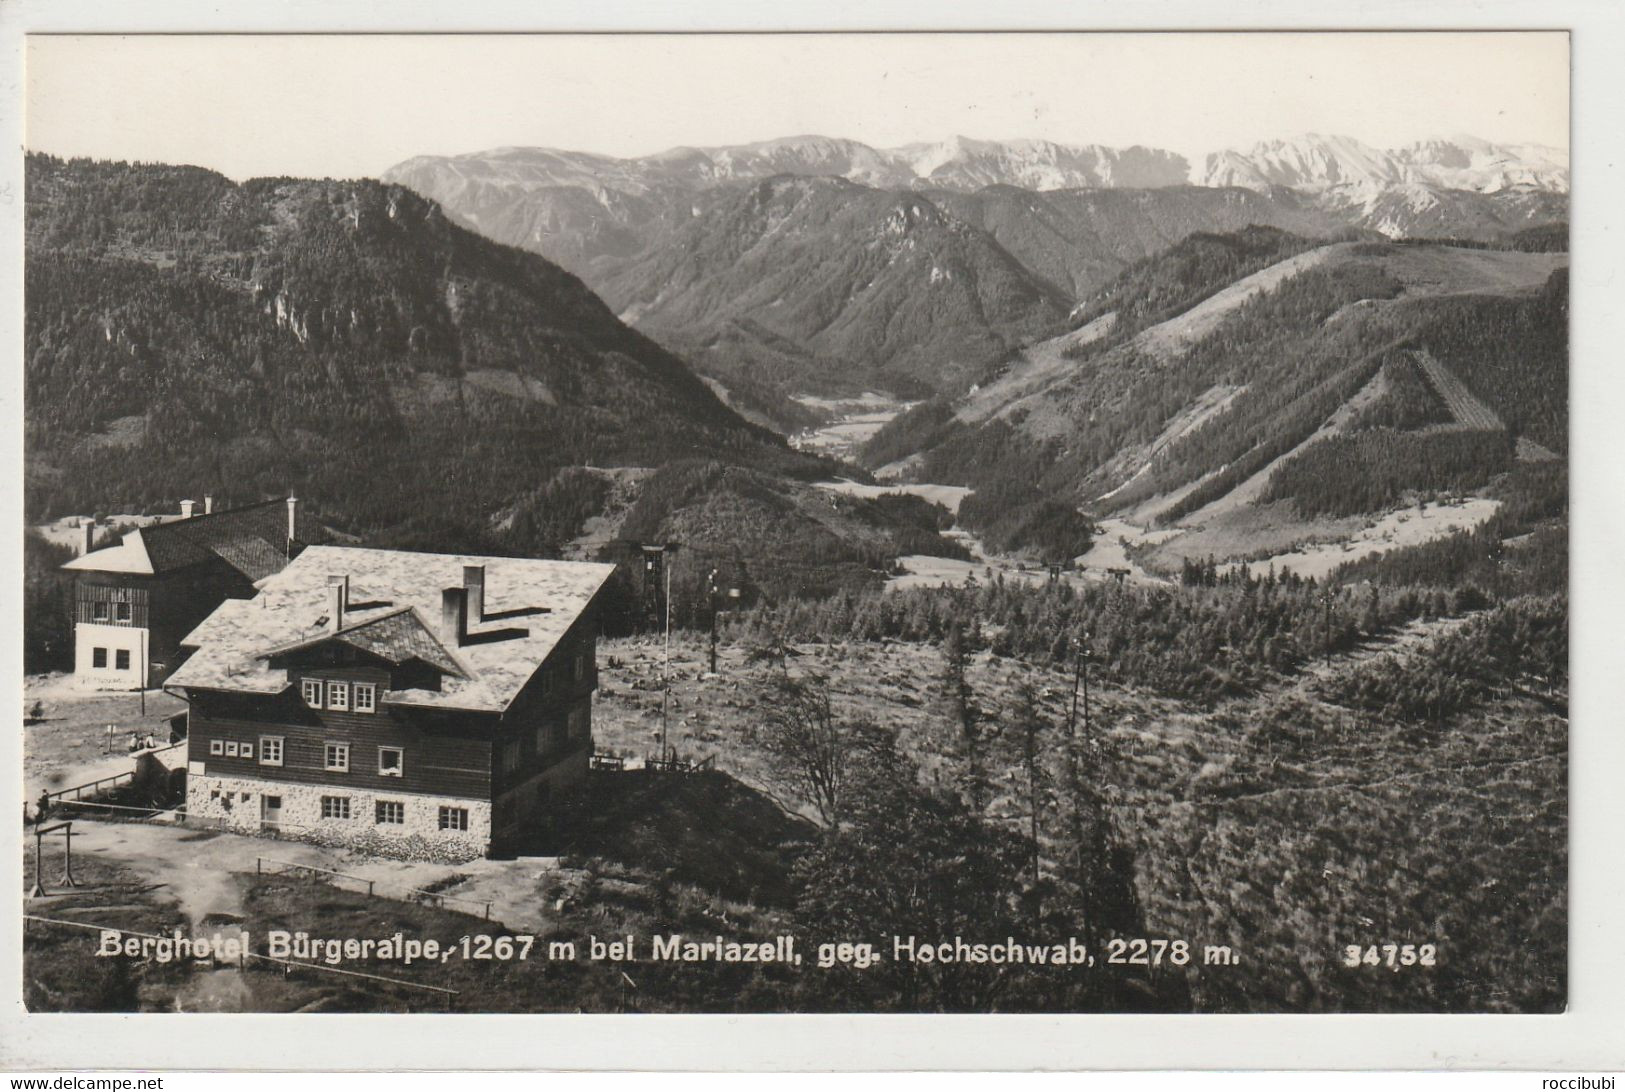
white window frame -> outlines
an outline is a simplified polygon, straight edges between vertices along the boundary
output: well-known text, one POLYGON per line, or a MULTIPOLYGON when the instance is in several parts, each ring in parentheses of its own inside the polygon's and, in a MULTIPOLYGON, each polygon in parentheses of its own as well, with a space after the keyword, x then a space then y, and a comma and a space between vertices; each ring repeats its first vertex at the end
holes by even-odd
POLYGON ((438 810, 438 829, 451 831, 466 832, 469 828, 468 808, 440 806, 438 810))
POLYGON ((396 746, 380 746, 378 757, 378 772, 380 776, 395 777, 402 777, 404 773, 404 748, 396 746), (393 752, 397 759, 396 765, 391 769, 385 767, 384 756, 386 752, 393 752))
POLYGON ((357 682, 352 686, 352 711, 360 713, 376 713, 376 684, 357 682), (363 696, 365 696, 365 704, 363 704, 363 696))
POLYGON ((104 600, 100 601, 96 601, 92 603, 92 622, 103 623, 111 620, 110 603, 104 600))
POLYGON ((259 736, 259 764, 270 766, 280 767, 284 764, 285 742, 285 737, 277 736, 259 736))
POLYGON ((326 709, 347 712, 350 708, 350 683, 342 680, 329 679, 326 683, 326 709))
POLYGON ((351 747, 348 742, 326 741, 324 745, 324 770, 331 772, 349 772, 351 747), (336 763, 334 757, 334 751, 339 752, 339 757, 336 763))
POLYGON ((348 820, 352 817, 351 798, 347 796, 322 796, 320 800, 321 816, 323 820, 348 820))
POLYGON ((239 745, 237 741, 228 739, 225 743, 225 757, 231 757, 235 758, 239 756, 239 745))
POLYGON ((255 754, 255 743, 244 741, 239 744, 239 757, 245 759, 252 759, 255 754))
POLYGON ((209 741, 209 754, 212 756, 224 756, 224 740, 216 738, 209 741))
POLYGON ((323 708, 323 697, 325 693, 325 685, 323 679, 311 677, 301 678, 301 698, 308 707, 316 709, 323 708), (314 700, 311 699, 314 691, 314 700))
POLYGON ((377 800, 375 804, 375 825, 404 825, 405 811, 405 805, 403 801, 377 800), (385 814, 393 814, 396 818, 385 818, 385 814))
POLYGON ((126 601, 122 601, 114 603, 114 620, 118 622, 129 622, 133 620, 133 614, 132 605, 126 601))

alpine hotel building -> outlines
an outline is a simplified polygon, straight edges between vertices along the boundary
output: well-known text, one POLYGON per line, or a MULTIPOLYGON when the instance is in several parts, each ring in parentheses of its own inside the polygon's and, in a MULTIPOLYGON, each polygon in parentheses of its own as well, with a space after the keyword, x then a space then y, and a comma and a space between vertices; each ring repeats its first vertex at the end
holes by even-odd
POLYGON ((594 603, 613 565, 313 546, 264 583, 254 599, 227 600, 181 642, 193 651, 168 682, 189 704, 187 812, 245 832, 274 831, 298 838, 402 854, 470 857, 489 853, 492 843, 523 829, 586 776, 593 747, 590 703, 596 684, 594 603))

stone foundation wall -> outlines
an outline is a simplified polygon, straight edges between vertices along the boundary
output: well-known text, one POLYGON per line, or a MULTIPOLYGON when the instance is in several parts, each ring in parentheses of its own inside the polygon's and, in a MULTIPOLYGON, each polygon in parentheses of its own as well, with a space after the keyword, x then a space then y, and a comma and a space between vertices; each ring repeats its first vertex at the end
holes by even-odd
POLYGON ((275 833, 280 836, 329 845, 343 845, 386 856, 455 861, 485 856, 490 846, 492 809, 489 801, 417 794, 376 792, 338 787, 192 774, 187 779, 187 815, 245 834, 275 833), (469 828, 464 832, 439 829, 439 807, 466 808, 469 828), (323 796, 342 796, 350 798, 350 819, 323 819, 321 800, 323 796), (401 803, 405 820, 399 824, 379 824, 376 819, 376 805, 380 800, 401 803), (264 796, 281 798, 280 819, 273 827, 261 817, 264 796))

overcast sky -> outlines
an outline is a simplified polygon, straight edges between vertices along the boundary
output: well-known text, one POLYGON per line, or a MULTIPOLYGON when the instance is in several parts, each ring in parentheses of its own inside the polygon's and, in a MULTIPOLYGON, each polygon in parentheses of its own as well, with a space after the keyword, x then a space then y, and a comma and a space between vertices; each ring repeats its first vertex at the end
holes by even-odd
POLYGON ((1067 143, 1138 144, 1172 149, 1195 161, 1210 151, 1308 131, 1346 134, 1382 148, 1454 133, 1568 148, 1568 44, 1566 34, 1099 34, 459 36, 35 37, 28 48, 28 147, 60 154, 204 165, 239 179, 259 175, 369 177, 412 155, 461 153, 508 145, 535 145, 633 156, 677 146, 727 144, 809 133, 852 138, 881 147, 960 135, 983 138, 1040 137, 1067 143))

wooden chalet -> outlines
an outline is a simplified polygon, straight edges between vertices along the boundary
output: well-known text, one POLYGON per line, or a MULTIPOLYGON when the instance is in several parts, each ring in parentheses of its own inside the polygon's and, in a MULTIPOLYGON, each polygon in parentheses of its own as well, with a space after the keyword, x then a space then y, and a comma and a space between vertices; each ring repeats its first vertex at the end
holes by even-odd
POLYGON ((257 582, 281 570, 308 545, 328 540, 320 524, 303 512, 297 498, 290 497, 217 512, 208 497, 202 514, 195 514, 194 501, 182 501, 180 515, 126 532, 119 544, 94 550, 95 521, 82 523, 80 555, 62 567, 75 576, 70 612, 75 648, 75 676, 87 685, 114 690, 160 686, 180 662, 180 640, 225 600, 251 597, 257 582))
POLYGON ((591 707, 596 684, 596 601, 613 565, 314 546, 264 582, 254 599, 226 601, 183 642, 194 650, 169 683, 189 704, 187 815, 246 832, 263 831, 409 856, 472 857, 534 824, 585 778, 593 749, 591 707))

